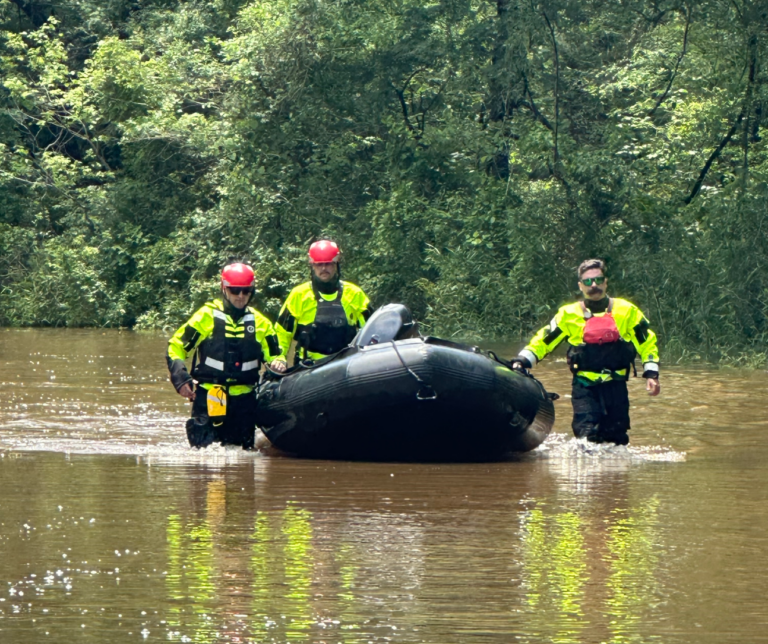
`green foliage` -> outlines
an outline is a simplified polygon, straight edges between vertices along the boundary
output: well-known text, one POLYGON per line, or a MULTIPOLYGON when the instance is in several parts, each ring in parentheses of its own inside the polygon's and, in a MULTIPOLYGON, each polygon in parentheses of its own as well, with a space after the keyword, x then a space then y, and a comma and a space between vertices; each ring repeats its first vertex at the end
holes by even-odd
POLYGON ((661 334, 667 356, 753 362, 765 353, 768 274, 765 228, 768 164, 762 124, 768 105, 765 70, 768 15, 756 0, 589 2, 570 0, 397 0, 235 0, 67 1, 53 4, 0 1, 0 324, 174 326, 216 290, 218 269, 230 257, 243 257, 258 266, 260 307, 273 316, 290 287, 306 277, 305 247, 320 234, 336 237, 344 249, 344 275, 367 289, 377 304, 399 299, 411 306, 430 332, 465 338, 524 337, 576 292, 573 268, 588 255, 609 259, 613 293, 636 300, 661 334))

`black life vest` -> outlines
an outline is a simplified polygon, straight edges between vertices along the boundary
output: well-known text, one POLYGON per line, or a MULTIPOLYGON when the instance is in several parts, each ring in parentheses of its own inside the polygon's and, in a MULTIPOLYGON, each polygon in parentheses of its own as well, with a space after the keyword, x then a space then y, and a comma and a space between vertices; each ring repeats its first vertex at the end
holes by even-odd
POLYGON ((628 378, 629 370, 636 356, 636 350, 632 342, 627 341, 622 338, 613 316, 612 311, 614 301, 611 297, 605 315, 598 317, 593 315, 582 301, 581 305, 586 322, 583 334, 583 344, 569 347, 567 356, 568 362, 572 372, 585 371, 597 373, 610 373, 612 377, 617 378, 616 371, 627 369, 626 375, 617 376, 623 378, 628 378))
POLYGON ((343 283, 340 283, 335 300, 328 301, 313 287, 313 291, 317 304, 317 309, 315 317, 312 323, 307 325, 298 325, 297 332, 298 349, 306 356, 306 352, 310 352, 328 355, 338 352, 349 344, 357 333, 357 326, 349 324, 346 312, 342 304, 343 283))
POLYGON ((255 384, 259 378, 259 373, 264 357, 261 345, 256 338, 255 317, 253 313, 246 310, 246 314, 237 322, 209 302, 214 320, 213 332, 199 346, 193 362, 192 375, 199 382, 223 385, 244 384, 255 384), (231 334, 243 337, 227 337, 226 328, 228 324, 232 329, 231 334))

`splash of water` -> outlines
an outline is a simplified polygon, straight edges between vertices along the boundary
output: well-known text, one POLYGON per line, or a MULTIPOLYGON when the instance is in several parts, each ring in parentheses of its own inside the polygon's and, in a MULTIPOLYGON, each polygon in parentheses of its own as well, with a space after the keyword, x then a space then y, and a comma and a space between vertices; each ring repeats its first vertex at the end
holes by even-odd
POLYGON ((634 463, 654 461, 659 462, 681 462, 686 460, 686 453, 674 450, 666 446, 653 445, 649 446, 622 446, 609 443, 593 443, 584 438, 570 437, 564 434, 553 433, 532 453, 538 457, 553 460, 572 460, 576 459, 589 460, 597 462, 617 462, 634 463))

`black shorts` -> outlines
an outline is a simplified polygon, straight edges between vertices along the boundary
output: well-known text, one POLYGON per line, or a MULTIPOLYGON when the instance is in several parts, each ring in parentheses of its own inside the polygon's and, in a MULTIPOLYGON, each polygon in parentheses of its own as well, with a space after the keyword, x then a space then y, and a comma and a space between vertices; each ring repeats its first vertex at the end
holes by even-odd
POLYGON ((630 427, 628 390, 626 381, 621 380, 586 386, 574 379, 572 390, 572 402, 574 414, 572 426, 575 437, 584 437, 593 442, 611 442, 625 446, 629 441, 627 433, 630 427))
POLYGON ((252 448, 254 444, 255 432, 255 416, 257 403, 255 393, 242 394, 237 396, 228 395, 226 417, 209 417, 207 407, 207 390, 197 384, 196 389, 196 396, 192 406, 192 416, 187 422, 187 435, 190 445, 194 447, 205 447, 214 442, 219 442, 223 445, 239 445, 246 449, 252 448))

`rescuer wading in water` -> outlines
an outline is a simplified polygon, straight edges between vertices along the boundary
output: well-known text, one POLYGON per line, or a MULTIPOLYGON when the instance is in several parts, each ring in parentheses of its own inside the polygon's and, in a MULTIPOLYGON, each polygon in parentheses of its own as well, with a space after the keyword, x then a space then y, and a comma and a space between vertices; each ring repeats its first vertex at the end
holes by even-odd
POLYGON ((244 450, 254 446, 256 398, 252 391, 258 380, 261 365, 271 359, 271 368, 285 371, 277 336, 270 321, 254 308, 247 306, 254 292, 255 276, 251 267, 240 262, 225 266, 221 274, 222 297, 206 303, 170 338, 166 357, 172 383, 179 394, 192 402, 192 415, 186 426, 188 440, 192 447, 204 447, 216 442, 243 446, 244 450), (187 370, 184 360, 194 353, 191 375, 187 370))
POLYGON ((627 381, 635 356, 639 354, 643 364, 643 376, 647 381, 646 389, 652 397, 659 394, 659 356, 656 337, 643 313, 633 304, 625 300, 607 297, 608 280, 604 273, 605 265, 601 259, 589 259, 578 267, 579 287, 584 295, 584 300, 561 307, 549 324, 538 332, 514 360, 514 364, 529 368, 541 360, 565 340, 569 342, 568 363, 574 375, 572 384, 573 432, 578 437, 584 437, 593 442, 610 442, 625 446, 629 442, 628 431, 630 427, 627 381))
POLYGON ((276 331, 279 339, 282 355, 287 355, 292 338, 297 340, 295 361, 311 360, 316 361, 339 351, 348 345, 370 316, 369 299, 359 286, 340 279, 340 250, 334 241, 322 240, 312 244, 308 252, 311 271, 311 280, 292 289, 282 308, 276 324, 276 331))

